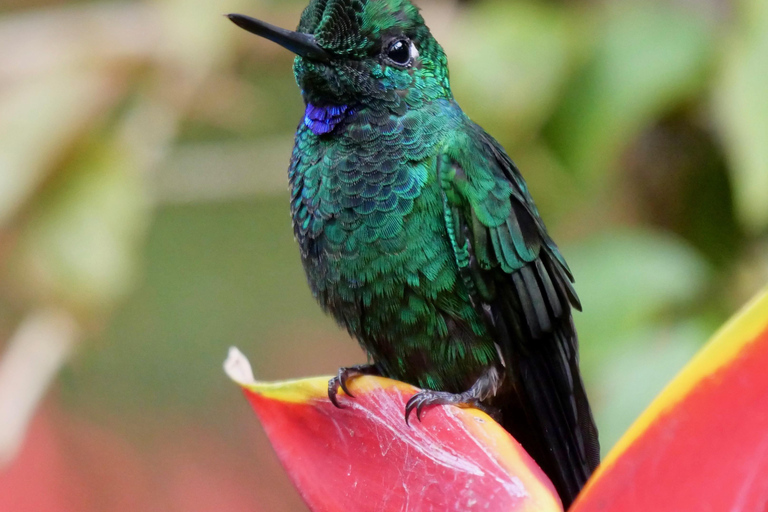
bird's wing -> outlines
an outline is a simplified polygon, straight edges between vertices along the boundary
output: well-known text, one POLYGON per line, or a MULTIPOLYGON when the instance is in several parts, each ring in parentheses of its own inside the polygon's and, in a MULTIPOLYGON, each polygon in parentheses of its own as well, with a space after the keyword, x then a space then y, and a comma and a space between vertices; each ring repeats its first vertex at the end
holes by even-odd
POLYGON ((476 298, 492 299, 498 295, 485 287, 508 284, 517 296, 524 329, 534 340, 552 331, 558 319, 570 317, 570 308, 582 309, 572 284, 573 278, 564 259, 548 234, 520 173, 499 144, 479 127, 471 125, 472 132, 460 132, 446 145, 439 164, 439 174, 444 194, 446 221, 459 265, 469 286, 479 287, 476 298))
POLYGON ((599 453, 596 430, 579 372, 577 338, 572 324, 571 309, 581 307, 572 283, 573 279, 568 266, 548 234, 521 175, 502 147, 478 126, 471 124, 466 129, 451 136, 438 159, 438 178, 441 182, 446 225, 463 281, 476 308, 485 313, 496 332, 496 341, 502 354, 516 394, 528 420, 525 426, 513 418, 504 422, 512 424, 513 433, 531 439, 526 448, 553 480, 565 503, 574 497, 598 462, 599 453))

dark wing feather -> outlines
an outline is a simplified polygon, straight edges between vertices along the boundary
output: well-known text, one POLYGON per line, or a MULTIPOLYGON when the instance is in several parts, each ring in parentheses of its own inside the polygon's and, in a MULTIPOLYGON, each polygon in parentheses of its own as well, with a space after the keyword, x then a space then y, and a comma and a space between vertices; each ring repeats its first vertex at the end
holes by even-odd
POLYGON ((438 168, 443 191, 446 223, 462 277, 475 307, 487 314, 506 364, 514 395, 507 412, 501 403, 505 426, 516 436, 552 479, 566 506, 572 501, 599 462, 597 432, 578 368, 578 343, 571 316, 571 308, 581 309, 581 305, 572 284, 572 275, 557 247, 550 238, 518 170, 497 142, 475 125, 470 125, 466 132, 456 134, 448 143, 439 159, 438 168))

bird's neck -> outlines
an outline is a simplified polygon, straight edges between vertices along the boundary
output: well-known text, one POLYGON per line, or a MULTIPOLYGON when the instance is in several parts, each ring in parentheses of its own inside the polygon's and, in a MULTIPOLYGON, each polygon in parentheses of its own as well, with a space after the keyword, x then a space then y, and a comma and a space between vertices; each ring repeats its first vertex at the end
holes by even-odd
POLYGON ((305 112, 303 122, 311 131, 317 135, 323 135, 329 133, 340 123, 349 116, 353 114, 353 110, 347 105, 338 105, 328 104, 320 106, 307 103, 305 112))
POLYGON ((432 101, 425 101, 418 105, 410 105, 405 101, 376 101, 348 103, 348 104, 320 102, 315 102, 305 99, 306 107, 302 122, 310 130, 316 135, 320 136, 332 133, 337 126, 346 121, 353 124, 364 113, 363 119, 369 119, 373 117, 385 117, 391 115, 396 117, 405 116, 407 112, 417 110, 435 110, 432 101))

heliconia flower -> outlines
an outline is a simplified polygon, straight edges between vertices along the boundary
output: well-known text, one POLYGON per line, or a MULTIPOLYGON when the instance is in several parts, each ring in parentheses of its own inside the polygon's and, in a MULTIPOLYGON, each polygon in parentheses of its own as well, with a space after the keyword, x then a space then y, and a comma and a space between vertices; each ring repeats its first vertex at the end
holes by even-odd
POLYGON ((720 330, 709 343, 671 383, 639 418, 605 459, 572 508, 572 512, 660 512, 703 511, 762 512, 768 510, 768 291, 757 298, 720 330))
POLYGON ((328 377, 273 383, 254 382, 248 360, 238 351, 232 348, 225 367, 231 378, 240 384, 258 416, 274 448, 291 479, 313 512, 355 511, 464 512, 479 511, 498 512, 562 512, 561 504, 551 483, 531 458, 509 434, 486 414, 477 410, 452 407, 435 407, 425 411, 420 422, 413 418, 409 427, 404 418, 405 403, 418 389, 400 382, 374 377, 358 377, 348 383, 354 398, 339 396, 344 409, 335 408, 327 398, 328 377))

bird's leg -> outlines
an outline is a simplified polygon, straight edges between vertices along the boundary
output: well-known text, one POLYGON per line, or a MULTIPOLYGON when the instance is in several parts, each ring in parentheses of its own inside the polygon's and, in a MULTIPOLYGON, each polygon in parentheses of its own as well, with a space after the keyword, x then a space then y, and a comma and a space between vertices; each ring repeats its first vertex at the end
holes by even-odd
POLYGON ((415 409, 420 422, 423 409, 428 406, 439 405, 453 405, 461 407, 474 407, 486 410, 481 402, 495 395, 502 383, 502 377, 495 365, 487 368, 468 391, 458 394, 440 391, 424 390, 412 396, 406 404, 405 413, 405 419, 408 424, 410 413, 415 409))
POLYGON ((369 364, 348 367, 343 367, 339 369, 337 376, 329 380, 328 387, 328 396, 331 402, 338 408, 343 408, 337 400, 337 394, 340 387, 349 397, 354 397, 347 387, 347 382, 354 377, 365 375, 381 375, 375 365, 369 364))

